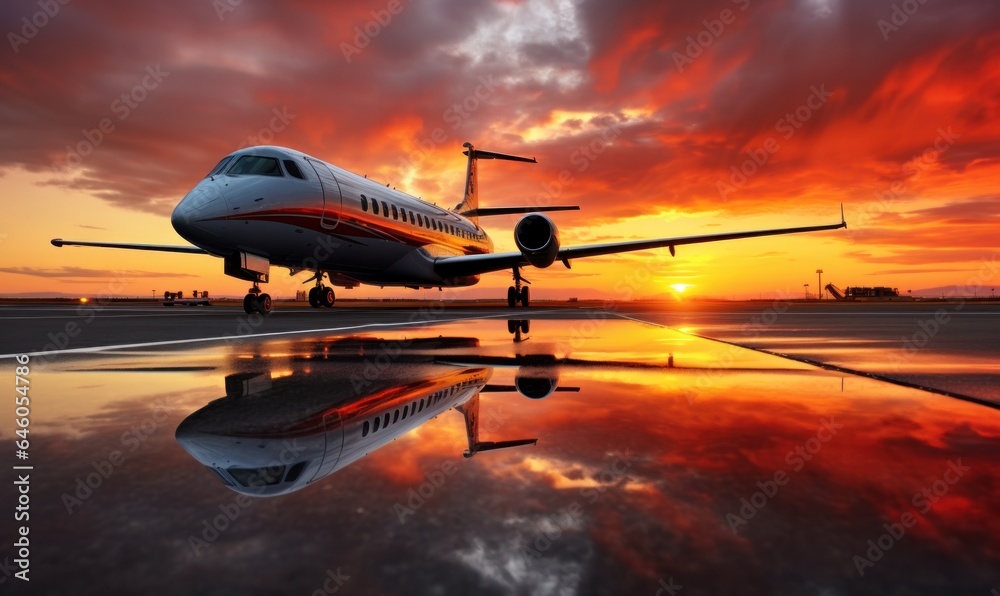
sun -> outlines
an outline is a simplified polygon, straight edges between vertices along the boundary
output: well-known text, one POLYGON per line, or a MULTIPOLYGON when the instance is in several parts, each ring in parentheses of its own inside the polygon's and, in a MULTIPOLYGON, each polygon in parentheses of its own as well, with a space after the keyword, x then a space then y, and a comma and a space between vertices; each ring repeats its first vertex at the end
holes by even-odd
POLYGON ((668 286, 677 293, 680 294, 690 287, 692 287, 692 284, 679 283, 675 283, 668 286))

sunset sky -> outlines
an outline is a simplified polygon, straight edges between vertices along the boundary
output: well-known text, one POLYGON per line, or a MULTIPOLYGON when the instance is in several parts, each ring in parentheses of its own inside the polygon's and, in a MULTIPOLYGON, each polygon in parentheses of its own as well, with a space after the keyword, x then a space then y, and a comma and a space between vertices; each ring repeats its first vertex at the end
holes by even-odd
MULTIPOLYGON (((673 284, 691 284, 685 294, 722 297, 799 296, 822 267, 824 284, 894 286, 903 291, 980 282, 979 295, 1000 284, 996 261, 1000 239, 1000 2, 980 1, 756 0, 602 2, 597 0, 264 2, 260 0, 183 0, 171 2, 12 0, 0 7, 6 45, 0 69, 0 295, 49 292, 151 296, 166 289, 243 295, 248 283, 223 276, 221 260, 209 257, 50 246, 50 238, 183 244, 169 223, 171 208, 222 156, 244 145, 273 144, 292 147, 450 208, 461 199, 464 140, 480 148, 538 157, 538 165, 486 161, 481 168, 481 205, 579 204, 582 211, 554 214, 564 246, 603 241, 837 222, 843 202, 850 230, 697 246, 585 260, 526 273, 535 298, 669 296, 673 284)), ((510 276, 500 271, 454 297, 502 297, 510 276)), ((483 220, 499 250, 512 250, 513 217, 483 220)), ((267 290, 277 297, 290 297, 306 278, 274 269, 267 290)), ((365 286, 337 295, 439 297, 438 291, 383 290, 365 286)))

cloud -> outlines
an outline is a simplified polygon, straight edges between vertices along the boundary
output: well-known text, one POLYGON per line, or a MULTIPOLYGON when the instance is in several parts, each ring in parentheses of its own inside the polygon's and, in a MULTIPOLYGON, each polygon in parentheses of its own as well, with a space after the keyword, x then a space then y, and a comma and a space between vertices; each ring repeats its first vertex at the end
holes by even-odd
POLYGON ((115 278, 179 278, 192 277, 192 275, 184 273, 170 273, 135 270, 123 270, 115 271, 69 266, 64 266, 57 268, 40 268, 24 266, 16 267, 0 267, 0 272, 46 278, 57 278, 64 282, 87 281, 94 279, 115 278))
MULTIPOLYGON (((482 148, 538 156, 539 165, 491 163, 482 166, 481 196, 484 206, 538 200, 581 205, 585 212, 561 216, 560 225, 601 226, 671 209, 731 216, 818 217, 845 202, 848 212, 885 213, 853 228, 850 248, 873 248, 892 265, 974 258, 976 246, 991 246, 996 219, 995 180, 1000 178, 1000 120, 994 116, 1000 91, 1000 34, 1000 4, 972 0, 926 3, 898 30, 883 36, 877 21, 889 18, 892 6, 860 0, 783 2, 777 0, 682 2, 573 0, 502 2, 429 1, 408 3, 381 24, 374 15, 387 4, 352 0, 333 5, 304 1, 277 4, 242 2, 224 11, 204 0, 180 0, 167 7, 113 0, 92 6, 69 3, 6 61, 0 73, 0 173, 17 167, 44 174, 49 186, 90 193, 115 206, 164 215, 224 155, 247 144, 268 143, 296 148, 445 206, 457 203, 464 165, 460 147, 467 139, 482 148), (276 109, 294 116, 279 129, 268 127, 276 109), (956 137, 941 146, 942 129, 956 137)), ((38 3, 16 0, 0 8, 0 29, 18 32, 38 3)))

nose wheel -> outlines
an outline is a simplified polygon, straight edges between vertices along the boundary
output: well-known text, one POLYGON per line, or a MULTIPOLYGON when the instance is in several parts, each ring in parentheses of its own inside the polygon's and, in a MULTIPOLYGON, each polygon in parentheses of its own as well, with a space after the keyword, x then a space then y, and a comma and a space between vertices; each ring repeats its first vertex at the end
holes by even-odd
POLYGON ((314 308, 325 307, 329 308, 333 306, 335 302, 335 295, 333 289, 322 285, 322 273, 318 272, 316 278, 317 284, 314 288, 310 289, 308 299, 310 305, 314 308))
POLYGON ((514 308, 519 305, 525 308, 529 307, 530 301, 529 287, 522 287, 522 284, 530 284, 530 282, 522 278, 519 271, 519 267, 514 267, 513 272, 514 285, 508 288, 507 299, 509 308, 514 308))
POLYGON ((259 286, 255 284, 244 297, 243 304, 244 311, 248 314, 252 314, 256 312, 264 316, 268 315, 272 312, 273 306, 272 299, 269 294, 261 292, 259 286))

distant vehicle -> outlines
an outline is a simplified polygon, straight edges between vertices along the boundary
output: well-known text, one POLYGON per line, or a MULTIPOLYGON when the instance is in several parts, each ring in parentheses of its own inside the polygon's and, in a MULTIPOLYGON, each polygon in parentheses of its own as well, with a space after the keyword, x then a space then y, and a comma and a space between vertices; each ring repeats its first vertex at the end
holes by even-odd
POLYGON ((578 206, 526 206, 479 208, 477 164, 481 158, 536 163, 535 159, 475 149, 469 142, 464 144, 468 158, 463 200, 453 210, 445 209, 292 149, 272 146, 249 147, 226 156, 178 204, 170 217, 174 230, 194 246, 183 246, 52 240, 56 247, 72 245, 202 254, 223 258, 225 275, 254 282, 243 301, 245 311, 266 314, 272 310, 272 298, 258 286, 268 281, 271 265, 288 268, 293 275, 304 270, 313 272, 309 301, 313 307, 334 305, 334 290, 322 284, 325 275, 332 285, 350 288, 363 284, 420 288, 472 286, 485 273, 511 269, 514 283, 507 290, 507 305, 527 307, 531 299, 520 269, 528 265, 543 269, 560 260, 568 269, 572 259, 666 247, 674 254, 675 246, 735 239, 846 228, 841 206, 841 221, 837 224, 711 234, 561 247, 555 222, 540 212, 576 210, 578 206), (494 253, 492 240, 479 225, 479 217, 525 213, 513 229, 516 252, 494 253))
POLYGON ((851 301, 896 300, 911 300, 913 297, 905 296, 900 296, 898 288, 882 287, 847 287, 844 291, 831 283, 825 286, 825 289, 838 300, 851 301))
POLYGON ((208 291, 202 291, 200 297, 198 290, 192 291, 193 297, 189 298, 184 298, 182 291, 175 292, 165 291, 163 299, 163 306, 169 306, 181 305, 192 306, 200 306, 198 305, 210 306, 208 291))

